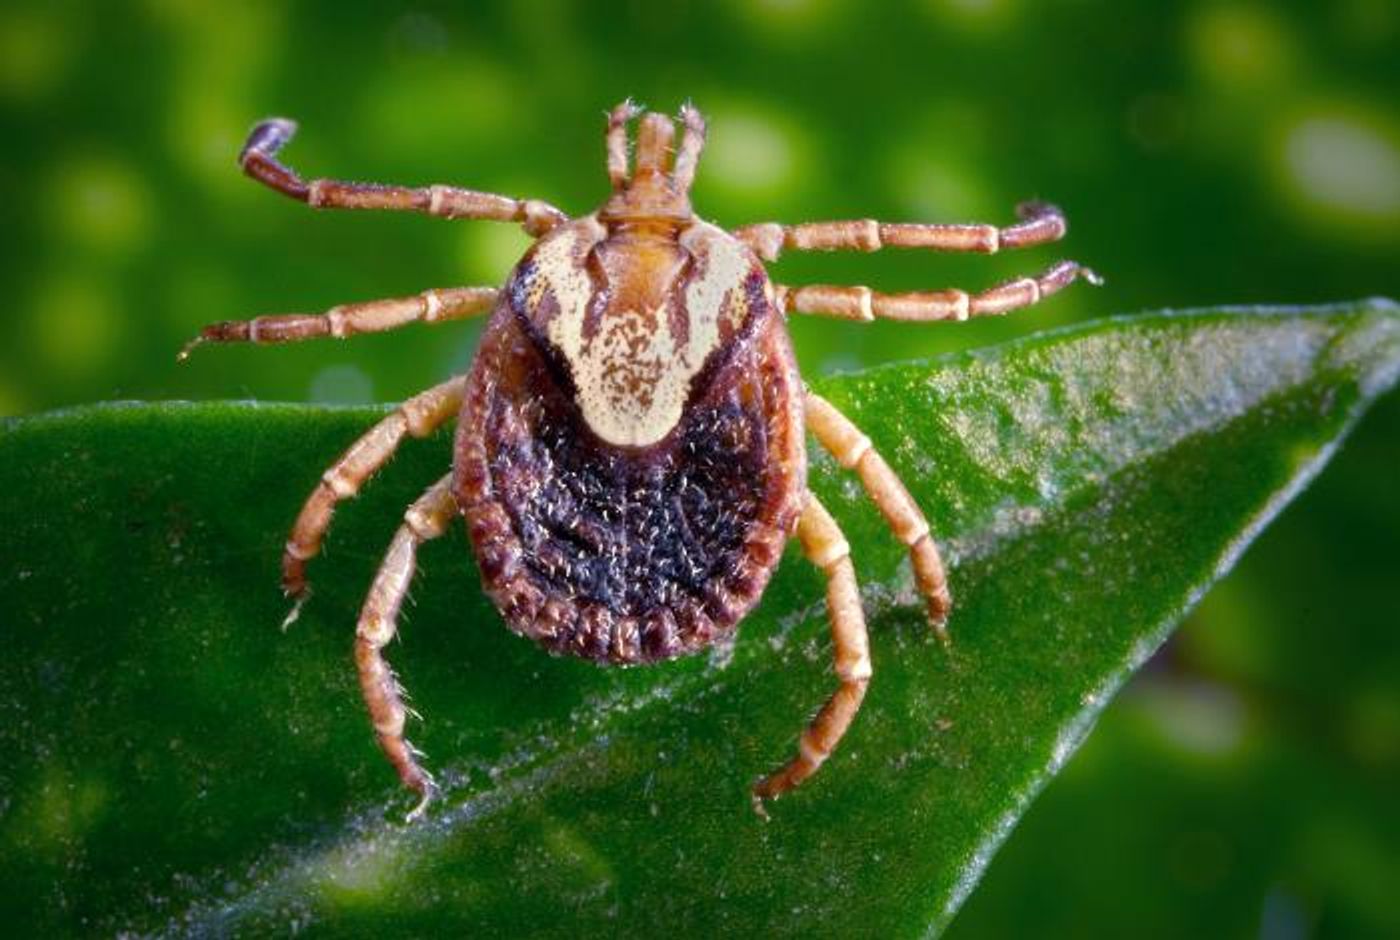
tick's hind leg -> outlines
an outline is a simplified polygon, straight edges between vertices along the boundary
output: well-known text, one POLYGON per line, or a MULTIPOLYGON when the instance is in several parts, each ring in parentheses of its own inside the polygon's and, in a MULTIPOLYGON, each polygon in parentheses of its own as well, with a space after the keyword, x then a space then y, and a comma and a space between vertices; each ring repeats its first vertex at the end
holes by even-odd
POLYGON ((356 495, 363 484, 386 463, 406 436, 425 437, 443 423, 455 416, 461 405, 466 378, 458 377, 424 392, 406 401, 362 436, 327 470, 299 513, 284 551, 282 581, 285 592, 299 602, 285 621, 288 625, 296 618, 301 600, 306 596, 305 563, 318 553, 338 502, 356 495))
POLYGON ((804 409, 808 426, 821 445, 832 454, 843 467, 856 470, 867 492, 897 537, 908 546, 916 584, 926 601, 929 618, 941 641, 948 642, 945 623, 951 604, 944 566, 924 515, 894 472, 874 448, 869 438, 828 401, 808 391, 804 409))
POLYGON ((410 820, 420 815, 435 794, 434 780, 417 762, 418 753, 403 736, 407 711, 402 701, 402 691, 393 672, 381 655, 382 648, 394 638, 399 611, 416 569, 416 554, 419 544, 444 534, 457 511, 449 474, 436 483, 410 507, 383 560, 364 603, 356 630, 355 657, 363 696, 380 745, 405 786, 419 793, 422 798, 409 816, 410 820))
POLYGON ((840 685, 800 736, 797 755, 781 768, 758 782, 753 791, 755 810, 766 816, 762 801, 776 798, 799 785, 814 773, 833 751, 847 730, 862 703, 871 674, 867 634, 854 569, 849 556, 849 546, 834 520, 814 495, 808 493, 806 507, 799 521, 797 534, 806 556, 827 575, 827 607, 833 644, 834 667, 840 685))

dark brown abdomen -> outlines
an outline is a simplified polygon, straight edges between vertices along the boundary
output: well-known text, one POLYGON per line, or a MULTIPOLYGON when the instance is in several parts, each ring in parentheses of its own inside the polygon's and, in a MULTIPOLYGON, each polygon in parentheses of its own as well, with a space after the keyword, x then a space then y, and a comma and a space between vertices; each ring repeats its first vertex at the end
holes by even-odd
POLYGON ((624 450, 601 442, 586 428, 562 377, 552 370, 506 308, 492 316, 471 372, 456 440, 455 493, 464 513, 485 588, 510 627, 552 651, 604 662, 635 663, 665 659, 700 649, 729 633, 759 598, 796 523, 806 486, 800 385, 787 337, 775 315, 763 317, 691 402, 678 426, 656 446, 624 450))

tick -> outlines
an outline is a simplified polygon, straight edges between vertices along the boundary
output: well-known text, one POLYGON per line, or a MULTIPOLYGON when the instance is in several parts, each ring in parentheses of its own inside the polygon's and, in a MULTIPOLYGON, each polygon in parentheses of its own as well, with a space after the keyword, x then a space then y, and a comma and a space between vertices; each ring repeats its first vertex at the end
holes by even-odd
POLYGON ((833 517, 806 485, 806 433, 855 474, 911 558, 913 576, 934 628, 945 641, 950 596, 939 552, 923 513, 865 434, 801 381, 785 324, 789 314, 818 314, 853 320, 959 321, 1031 305, 1092 272, 1069 260, 973 295, 958 289, 887 295, 863 286, 788 286, 771 282, 764 267, 783 251, 877 250, 888 247, 988 253, 1056 241, 1066 232, 1063 215, 1049 204, 1025 204, 1014 225, 882 223, 872 220, 750 225, 729 231, 696 217, 688 200, 707 131, 701 114, 688 105, 680 110, 680 145, 671 119, 624 102, 607 115, 605 155, 612 193, 596 211, 573 219, 547 203, 439 185, 417 188, 302 178, 276 158, 296 124, 275 118, 255 126, 238 160, 250 177, 314 208, 410 210, 444 218, 517 222, 535 239, 502 286, 431 289, 417 295, 209 325, 181 353, 202 342, 276 343, 390 330, 409 323, 489 317, 470 371, 410 398, 358 439, 322 476, 295 521, 283 555, 283 589, 300 605, 307 595, 306 563, 318 554, 338 503, 353 496, 408 437, 423 437, 456 420, 453 467, 408 508, 364 601, 353 646, 359 681, 378 742, 405 786, 419 793, 416 817, 434 796, 435 784, 404 735, 406 712, 397 680, 384 658, 422 543, 442 535, 458 516, 465 521, 485 590, 510 629, 555 653, 618 665, 650 663, 700 651, 729 636, 759 599, 791 536, 824 574, 837 688, 802 732, 795 757, 754 784, 755 808, 801 784, 826 761, 855 718, 872 674, 865 622, 848 544, 833 517), (639 117, 634 159, 629 162, 628 126, 639 117))

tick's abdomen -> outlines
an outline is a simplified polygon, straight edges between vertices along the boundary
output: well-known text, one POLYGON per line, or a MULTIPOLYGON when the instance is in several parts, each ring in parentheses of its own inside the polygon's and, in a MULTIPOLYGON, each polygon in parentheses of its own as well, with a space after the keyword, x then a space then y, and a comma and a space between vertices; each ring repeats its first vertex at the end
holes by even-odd
POLYGON ((729 633, 760 596, 796 521, 804 485, 799 388, 784 334, 764 323, 715 371, 666 440, 645 449, 610 446, 590 431, 562 378, 505 309, 491 321, 470 380, 458 437, 456 495, 465 515, 485 587, 511 628, 555 652, 602 661, 629 663, 664 659, 700 649, 729 633))
POLYGON ((748 525, 761 504, 766 430, 753 414, 745 414, 733 396, 698 411, 686 422, 678 446, 651 460, 600 454, 598 447, 582 437, 576 421, 568 414, 546 417, 530 430, 498 413, 499 442, 492 481, 512 515, 531 567, 552 593, 588 597, 623 615, 642 616, 659 604, 668 608, 693 599, 718 608, 723 603, 710 586, 736 563, 748 525))

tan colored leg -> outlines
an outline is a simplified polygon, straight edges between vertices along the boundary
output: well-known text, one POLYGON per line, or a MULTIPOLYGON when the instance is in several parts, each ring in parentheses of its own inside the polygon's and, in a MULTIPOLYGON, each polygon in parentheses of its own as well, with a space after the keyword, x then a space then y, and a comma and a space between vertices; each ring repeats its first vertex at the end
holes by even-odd
POLYGON ((293 527, 284 551, 282 584, 286 593, 298 601, 284 623, 284 628, 294 621, 307 594, 304 564, 318 553, 338 502, 356 495, 365 482, 386 463, 406 436, 425 437, 443 423, 456 415, 461 406, 466 379, 463 375, 428 390, 406 401, 356 441, 323 475, 321 480, 306 501, 293 527))
POLYGON ((529 235, 540 236, 568 219, 558 208, 538 200, 521 200, 499 195, 440 185, 417 188, 319 179, 304 182, 293 170, 276 160, 276 154, 293 136, 297 128, 295 122, 279 117, 261 122, 253 129, 239 157, 240 165, 247 175, 277 191, 317 208, 376 209, 419 212, 450 219, 462 218, 520 222, 529 235))
POLYGON ((499 290, 487 287, 462 287, 445 289, 433 289, 411 296, 335 306, 320 314, 295 313, 260 316, 247 321, 226 321, 208 325, 180 351, 177 358, 183 362, 195 347, 204 343, 249 342, 261 344, 292 342, 321 337, 345 338, 359 334, 388 331, 414 322, 435 323, 466 318, 488 312, 494 306, 499 290))
POLYGON ((398 613, 416 568, 416 554, 419 544, 443 535, 458 511, 451 489, 450 473, 438 481, 408 509, 370 588, 356 627, 355 658, 363 696, 380 745, 405 786, 419 793, 422 799, 407 817, 410 821, 421 814, 436 792, 433 778, 416 762, 419 754, 403 736, 407 710, 403 704, 401 687, 380 651, 394 638, 398 613))
POLYGON ((1038 277, 1015 279, 974 295, 956 289, 919 293, 883 294, 864 286, 811 285, 793 288, 775 284, 775 300, 785 312, 816 314, 863 321, 879 318, 910 321, 965 320, 971 317, 1006 314, 1012 310, 1034 304, 1080 278, 1096 285, 1103 283, 1096 273, 1072 261, 1061 261, 1038 277))
POLYGON ((737 228, 733 234, 745 242, 765 261, 775 261, 784 249, 807 251, 853 250, 871 252, 887 247, 920 248, 938 251, 994 253, 1003 248, 1019 248, 1051 242, 1062 238, 1067 229, 1063 213, 1055 206, 1037 202, 1026 202, 1017 207, 1018 223, 1005 228, 986 224, 943 224, 883 223, 872 219, 807 223, 792 225, 762 223, 737 228))
POLYGON ((609 111, 606 135, 607 167, 610 181, 614 190, 620 190, 625 186, 629 177, 629 166, 627 124, 641 113, 641 109, 628 98, 609 111))
POLYGON ((855 573, 849 555, 849 546, 834 520, 814 495, 809 493, 806 507, 798 525, 797 534, 807 557, 828 576, 827 606, 833 645, 834 668, 840 685, 800 736, 797 755, 783 767, 759 781, 752 790, 756 812, 766 817, 763 801, 776 798, 796 787, 815 772, 833 751, 849 727, 860 707, 872 672, 866 630, 855 573))
POLYGON ((874 448, 869 438, 831 404, 816 394, 808 392, 805 404, 806 425, 822 446, 830 452, 843 467, 856 470, 867 493, 885 518, 897 538, 908 546, 916 584, 927 605, 928 616, 940 640, 947 644, 946 619, 952 605, 943 564, 925 517, 898 477, 874 448))

